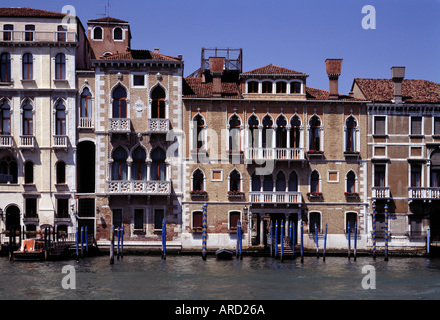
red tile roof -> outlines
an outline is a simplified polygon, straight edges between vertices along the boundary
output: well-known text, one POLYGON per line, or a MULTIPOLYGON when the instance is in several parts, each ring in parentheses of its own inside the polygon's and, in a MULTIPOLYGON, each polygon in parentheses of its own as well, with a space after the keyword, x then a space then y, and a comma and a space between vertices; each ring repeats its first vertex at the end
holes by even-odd
POLYGON ((161 54, 147 50, 131 50, 124 53, 118 53, 100 58, 102 60, 149 60, 170 61, 181 61, 181 59, 182 58, 169 56, 161 54))
POLYGON ((104 17, 102 18, 89 20, 88 23, 96 22, 100 23, 104 22, 111 23, 121 23, 126 24, 130 22, 123 20, 111 17, 104 17))
MULTIPOLYGON (((329 100, 329 91, 327 91, 306 86, 306 99, 309 100, 329 100)), ((364 99, 351 97, 346 95, 341 95, 340 93, 338 100, 339 101, 367 101, 364 99)))
POLYGON ((0 17, 24 17, 47 18, 63 18, 67 15, 63 13, 62 13, 43 10, 39 9, 35 9, 26 7, 0 7, 0 17))
POLYGON ((249 71, 243 73, 243 75, 305 75, 305 73, 300 72, 281 67, 271 64, 266 66, 249 71))
MULTIPOLYGON (((202 78, 184 78, 183 91, 184 97, 189 98, 210 98, 213 96, 212 92, 213 82, 202 82, 202 78)), ((222 82, 222 98, 240 99, 242 97, 241 94, 240 89, 238 84, 233 82, 222 82)))
MULTIPOLYGON (((402 81, 402 89, 403 101, 407 103, 440 103, 440 84, 425 80, 414 80, 408 79, 402 81)), ((355 78, 353 85, 356 83, 366 99, 370 101, 381 102, 390 102, 394 97, 394 84, 392 79, 369 79, 355 78)))

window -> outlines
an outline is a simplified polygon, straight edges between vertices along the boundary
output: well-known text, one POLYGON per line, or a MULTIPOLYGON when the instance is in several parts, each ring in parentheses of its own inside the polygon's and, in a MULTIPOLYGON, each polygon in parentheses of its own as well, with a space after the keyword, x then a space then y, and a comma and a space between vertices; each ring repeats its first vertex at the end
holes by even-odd
POLYGON ((310 212, 310 218, 309 229, 309 233, 314 234, 315 232, 315 225, 318 232, 320 231, 321 223, 321 213, 319 212, 310 212))
POLYGON ((14 26, 9 24, 7 24, 3 26, 3 31, 4 29, 3 36, 3 40, 6 41, 10 41, 14 39, 12 37, 14 26))
POLYGON ((62 100, 61 100, 57 103, 56 108, 56 120, 55 133, 57 136, 61 136, 66 135, 66 109, 62 100))
POLYGON ((102 40, 103 38, 103 29, 100 27, 95 27, 93 30, 93 39, 96 40, 102 40))
POLYGON ((132 156, 133 160, 131 172, 132 176, 132 180, 146 180, 147 178, 146 154, 146 153, 144 149, 140 147, 137 147, 134 152, 132 156))
POLYGON ((377 187, 385 187, 385 172, 386 168, 384 164, 376 164, 374 167, 374 186, 377 187))
POLYGON ((197 169, 193 174, 193 183, 192 190, 195 191, 204 191, 204 177, 203 172, 199 169, 197 169))
POLYGON ((125 89, 121 86, 119 86, 114 90, 113 95, 113 118, 126 118, 127 116, 127 102, 126 104, 127 97, 127 93, 125 89))
POLYGON ((374 117, 374 134, 377 135, 385 135, 386 133, 386 117, 382 116, 378 116, 374 117))
POLYGON ((192 215, 192 226, 193 230, 201 230, 203 226, 202 222, 203 216, 203 212, 201 211, 194 211, 192 215))
POLYGON ((286 190, 286 179, 285 175, 283 171, 279 171, 276 177, 276 191, 281 192, 285 192, 286 190))
POLYGON ((1 76, 0 82, 11 82, 11 61, 10 54, 5 52, 6 53, 2 53, 0 57, 0 78, 1 76))
POLYGON ((264 81, 262 84, 262 93, 272 93, 273 91, 273 86, 272 82, 268 81, 264 81))
POLYGON ((59 161, 56 166, 56 183, 59 184, 65 184, 66 182, 66 165, 63 161, 59 161))
POLYGON ((295 93, 295 94, 300 93, 301 93, 301 83, 299 82, 291 82, 291 89, 290 89, 292 94, 295 93))
POLYGON ((298 176, 296 172, 294 171, 292 171, 289 176, 289 185, 288 183, 289 188, 289 192, 297 192, 298 190, 298 176))
POLYGON ((90 120, 92 116, 92 96, 89 89, 85 88, 81 94, 80 107, 80 125, 83 127, 90 127, 91 125, 90 120))
POLYGON ((263 119, 263 124, 262 143, 262 148, 270 148, 272 147, 273 127, 273 122, 270 116, 268 115, 266 115, 263 119))
POLYGON ((25 206, 26 206, 25 210, 25 214, 26 218, 37 218, 37 199, 35 198, 26 198, 25 201, 25 206))
POLYGON ((411 182, 411 187, 421 187, 421 178, 422 166, 418 164, 412 164, 411 167, 411 179, 410 184, 411 182))
POLYGON ((356 126, 357 128, 355 117, 351 116, 347 118, 346 123, 346 142, 345 151, 350 152, 355 152, 356 150, 356 126))
POLYGON ((58 42, 66 42, 67 38, 67 27, 62 25, 59 25, 57 28, 57 38, 58 42))
POLYGON ((145 76, 143 75, 133 75, 133 82, 134 86, 145 86, 145 76))
POLYGON ((258 93, 259 91, 259 83, 256 81, 250 81, 246 84, 248 84, 248 93, 258 93))
POLYGON ((9 104, 7 100, 4 100, 0 108, 0 126, 1 124, 0 133, 2 135, 10 135, 11 133, 11 109, 9 104))
POLYGON ((151 180, 154 181, 166 181, 167 178, 166 173, 166 164, 165 162, 166 158, 166 154, 161 148, 157 147, 158 148, 154 149, 151 155, 152 160, 151 169, 151 180))
POLYGON ((437 188, 435 187, 440 187, 440 152, 438 151, 434 151, 430 157, 431 161, 430 172, 430 187, 437 188))
POLYGON ((298 115, 295 115, 291 120, 290 140, 290 147, 293 148, 300 148, 301 121, 298 115))
POLYGON ((193 147, 194 149, 198 149, 202 148, 203 144, 204 127, 205 123, 203 117, 199 114, 197 115, 196 115, 193 121, 195 126, 194 130, 193 141, 193 147))
POLYGON ((65 198, 58 198, 57 201, 57 217, 60 218, 69 218, 69 199, 65 198))
POLYGON ((65 80, 66 78, 66 58, 64 54, 62 53, 60 53, 56 55, 55 60, 55 79, 58 80, 65 80))
POLYGON ((346 215, 346 225, 345 227, 347 231, 348 229, 348 223, 350 227, 350 233, 353 234, 354 234, 354 229, 357 224, 357 213, 355 212, 348 212, 346 215))
POLYGON ((346 180, 346 192, 353 193, 357 192, 356 191, 356 177, 354 172, 352 171, 351 171, 347 173, 346 180))
POLYGON ((422 117, 411 117, 411 135, 422 135, 422 117))
POLYGON ((241 137, 240 133, 240 129, 241 123, 240 119, 237 115, 233 115, 230 119, 229 124, 229 150, 237 152, 241 151, 241 147, 240 138, 241 137))
POLYGON ((276 135, 276 147, 279 148, 287 148, 287 121, 285 117, 283 116, 279 116, 276 123, 277 124, 276 135))
POLYGON ((229 217, 229 229, 232 230, 236 230, 237 228, 238 222, 240 221, 240 217, 241 213, 239 212, 230 212, 229 217))
POLYGON ((249 134, 249 147, 254 148, 258 148, 259 145, 258 140, 258 129, 259 123, 258 118, 254 115, 253 115, 249 118, 248 122, 249 134))
POLYGON ((278 81, 280 82, 276 82, 276 93, 280 93, 282 94, 287 93, 287 83, 283 81, 278 81))
POLYGON ((123 32, 122 28, 118 27, 116 27, 113 32, 114 32, 114 40, 123 40, 123 32))
POLYGON ((0 183, 11 183, 15 184, 18 183, 18 169, 17 162, 11 157, 7 156, 7 157, 2 158, 0 162, 0 183))
POLYGON ((84 199, 78 199, 78 216, 84 218, 94 218, 95 216, 95 199, 91 198, 87 199, 88 198, 84 199))
POLYGON ((162 223, 164 219, 164 210, 162 209, 155 209, 154 212, 154 229, 159 230, 163 229, 162 228, 162 223))
POLYGON ((320 177, 319 173, 315 170, 311 173, 310 182, 310 192, 312 193, 316 192, 320 192, 320 187, 319 185, 320 177))
POLYGON ((433 131, 433 135, 440 135, 440 117, 434 117, 434 124, 433 131))
POLYGON ((267 174, 269 175, 265 175, 263 179, 263 191, 272 192, 273 192, 273 178, 272 174, 267 174))
POLYGON ((142 209, 135 209, 134 212, 134 229, 137 230, 143 230, 144 226, 144 210, 142 209))
POLYGON ((33 56, 31 53, 27 53, 23 55, 22 62, 22 79, 25 80, 32 80, 33 78, 33 56))
POLYGON ((309 150, 313 151, 317 151, 321 150, 320 145, 320 134, 321 122, 318 116, 314 115, 316 116, 311 117, 309 124, 310 126, 309 133, 310 137, 309 144, 309 150))
POLYGON ((252 187, 252 191, 257 191, 257 192, 261 191, 261 180, 260 176, 255 173, 257 172, 254 172, 251 177, 252 187))
POLYGON ((115 229, 123 227, 122 226, 122 209, 113 209, 113 225, 115 229))
POLYGON ((28 161, 27 161, 24 166, 24 183, 27 184, 33 184, 34 182, 34 165, 32 162, 28 161))
POLYGON ((230 173, 229 178, 229 191, 235 191, 239 192, 241 191, 240 184, 241 176, 239 172, 235 169, 230 173))
POLYGON ((165 100, 166 96, 165 92, 162 87, 158 86, 153 90, 152 95, 152 108, 151 117, 154 119, 158 118, 163 119, 165 118, 165 100))
POLYGON ((122 147, 118 147, 114 152, 113 154, 112 175, 112 180, 116 180, 118 181, 123 180, 127 180, 127 153, 122 147))
POLYGON ((25 32, 25 41, 34 41, 35 26, 33 25, 27 25, 26 24, 25 29, 27 32, 25 32))
POLYGON ((23 130, 22 134, 25 136, 32 136, 33 134, 33 108, 29 100, 28 99, 23 107, 23 112, 22 117, 23 117, 22 121, 23 125, 22 130, 23 130))

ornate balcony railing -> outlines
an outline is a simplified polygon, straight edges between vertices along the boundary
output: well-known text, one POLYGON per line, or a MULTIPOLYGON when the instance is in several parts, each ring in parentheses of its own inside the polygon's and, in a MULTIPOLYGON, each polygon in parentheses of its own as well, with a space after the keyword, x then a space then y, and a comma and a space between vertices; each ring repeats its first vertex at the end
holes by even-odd
POLYGON ((12 140, 13 142, 12 136, 8 135, 0 135, 0 148, 11 148, 12 146, 12 140))
POLYGON ((373 187, 372 190, 372 198, 381 199, 386 199, 391 197, 390 190, 390 188, 388 187, 373 187))
POLYGON ((19 30, 7 30, 1 32, 0 42, 43 42, 74 43, 78 41, 77 33, 70 31, 35 31, 25 30, 27 31, 19 30))
POLYGON ((79 128, 93 128, 93 121, 91 117, 80 117, 79 120, 79 128))
POLYGON ((282 160, 286 161, 297 160, 304 160, 304 148, 245 148, 245 159, 250 160, 282 160))
POLYGON ((148 119, 148 129, 150 133, 160 133, 167 134, 169 131, 170 130, 169 119, 162 119, 159 118, 155 119, 148 119))
POLYGON ((26 135, 24 136, 20 136, 20 147, 25 148, 34 148, 35 146, 35 137, 30 135, 26 135))
POLYGON ((436 188, 418 187, 411 187, 409 188, 408 189, 408 198, 413 199, 428 200, 432 199, 436 199, 440 200, 440 188, 436 188))
POLYGON ((131 130, 130 125, 131 127, 131 124, 130 119, 124 118, 112 118, 110 119, 109 120, 109 132, 116 133, 129 133, 131 130))
POLYGON ((300 192, 260 192, 250 192, 249 194, 250 202, 253 203, 302 203, 302 193, 300 192))
POLYGON ((68 137, 63 135, 57 135, 53 136, 53 146, 56 148, 66 148, 68 143, 68 137))
POLYGON ((171 181, 127 181, 107 181, 107 193, 111 195, 171 195, 171 181))

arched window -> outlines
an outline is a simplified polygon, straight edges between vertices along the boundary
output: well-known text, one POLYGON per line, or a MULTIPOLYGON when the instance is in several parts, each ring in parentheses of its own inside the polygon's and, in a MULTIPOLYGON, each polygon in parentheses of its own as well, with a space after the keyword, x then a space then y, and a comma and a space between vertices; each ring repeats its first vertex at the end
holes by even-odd
POLYGON ((230 173, 229 178, 229 182, 230 186, 229 191, 235 191, 239 192, 241 191, 240 184, 241 176, 239 172, 235 169, 230 173))
POLYGON ((277 124, 276 135, 276 147, 279 148, 287 148, 287 121, 285 117, 283 116, 279 116, 276 123, 277 124))
POLYGON ((151 171, 151 180, 154 181, 166 181, 167 178, 166 173, 166 165, 165 161, 166 159, 166 155, 164 151, 160 148, 158 146, 157 148, 153 150, 151 157, 152 158, 151 171))
POLYGON ((270 116, 268 115, 266 115, 263 119, 262 147, 265 148, 270 148, 272 147, 273 127, 273 122, 270 116))
POLYGON ((163 88, 159 86, 157 86, 153 91, 151 95, 152 95, 152 106, 151 115, 152 119, 158 119, 156 118, 164 119, 166 116, 165 104, 166 94, 163 88))
POLYGON ((294 171, 292 171, 289 176, 289 185, 288 183, 289 188, 289 192, 297 192, 298 190, 298 176, 296 172, 294 171))
POLYGON ((295 115, 291 120, 290 139, 290 147, 293 148, 300 148, 301 132, 301 121, 298 115, 295 115))
POLYGON ((0 133, 2 135, 10 135, 11 133, 11 109, 9 104, 7 100, 4 100, 0 108, 0 126, 1 124, 0 133))
POLYGON ((262 84, 262 92, 263 94, 268 93, 272 93, 273 91, 273 83, 270 81, 264 81, 262 84))
POLYGON ((144 149, 140 147, 137 147, 134 151, 132 156, 133 160, 131 172, 132 178, 132 180, 146 180, 147 178, 146 156, 146 153, 144 149))
POLYGON ((281 94, 279 93, 283 94, 287 93, 287 83, 283 81, 279 81, 277 82, 276 83, 276 93, 281 94))
POLYGON ((61 100, 57 103, 56 108, 56 124, 55 128, 56 132, 54 133, 58 136, 61 136, 66 135, 66 107, 64 106, 64 102, 61 100))
POLYGON ((251 177, 252 183, 252 191, 257 191, 257 192, 261 191, 261 180, 260 176, 255 173, 257 172, 254 172, 251 177))
POLYGON ((193 146, 194 149, 198 149, 202 148, 204 140, 204 127, 205 123, 203 117, 199 114, 197 114, 194 118, 193 122, 194 122, 193 146))
POLYGON ((11 82, 11 61, 10 54, 5 52, 6 53, 2 53, 0 57, 0 82, 11 82))
POLYGON ((80 111, 80 117, 83 118, 91 118, 92 110, 92 96, 89 89, 85 87, 81 94, 80 111))
POLYGON ((296 94, 301 93, 301 83, 297 81, 295 81, 290 83, 290 93, 292 94, 296 94))
POLYGON ((203 172, 199 169, 197 169, 193 174, 193 183, 192 190, 195 191, 204 191, 204 177, 203 172))
POLYGON ((23 111, 22 116, 23 117, 22 122, 23 123, 22 130, 23 130, 22 134, 25 136, 32 136, 33 134, 33 108, 29 100, 27 100, 23 107, 23 111))
POLYGON ((320 149, 320 131, 321 123, 319 117, 315 115, 315 116, 311 117, 309 124, 310 125, 309 138, 309 150, 314 151, 319 151, 320 149))
POLYGON ((346 179, 346 192, 353 193, 357 192, 356 191, 356 176, 354 172, 353 171, 349 171, 347 174, 346 179))
POLYGON ((357 124, 355 118, 351 116, 347 118, 346 123, 346 139, 345 143, 346 143, 345 151, 350 152, 355 152, 356 150, 356 130, 357 124))
POLYGON ((113 92, 113 118, 126 118, 127 116, 127 102, 126 104, 127 97, 127 93, 125 89, 121 86, 118 86, 113 92))
POLYGON ((123 40, 123 32, 122 28, 118 27, 117 27, 113 30, 114 34, 114 40, 123 40))
POLYGON ((258 93, 259 91, 259 83, 256 81, 250 81, 247 83, 248 87, 248 93, 258 93))
POLYGON ((320 188, 319 183, 320 178, 319 173, 315 170, 311 173, 310 182, 310 191, 311 193, 320 192, 320 188))
POLYGON ((283 171, 279 171, 276 177, 276 191, 283 192, 287 191, 286 190, 286 179, 285 175, 283 171))
POLYGON ((13 158, 9 156, 2 158, 0 161, 0 183, 14 183, 14 184, 18 183, 18 168, 17 163, 14 158, 13 158))
POLYGON ((66 166, 65 162, 61 161, 59 161, 56 166, 56 183, 59 184, 65 184, 66 182, 66 166))
POLYGON ((112 180, 127 180, 127 152, 122 147, 118 147, 114 152, 113 154, 112 175, 112 180))
POLYGON ((60 53, 56 55, 55 62, 55 79, 58 80, 65 80, 66 78, 66 58, 64 54, 62 53, 60 53))
POLYGON ((258 134, 258 130, 259 122, 257 116, 253 115, 249 118, 248 122, 249 134, 249 147, 254 148, 258 148, 259 144, 258 134))
POLYGON ((263 191, 272 192, 273 192, 273 178, 272 174, 269 174, 264 176, 263 185, 263 191))
POLYGON ((33 56, 31 53, 27 53, 23 55, 22 62, 22 79, 25 80, 32 80, 33 78, 33 56))
POLYGON ((240 152, 241 150, 240 135, 240 130, 241 122, 238 116, 237 115, 233 115, 230 119, 229 124, 229 150, 235 152, 240 152))
POLYGON ((93 39, 96 40, 102 40, 103 38, 103 29, 100 27, 95 27, 93 31, 93 39))
POLYGON ((27 161, 24 166, 24 183, 26 184, 30 184, 34 183, 34 165, 31 161, 27 161))

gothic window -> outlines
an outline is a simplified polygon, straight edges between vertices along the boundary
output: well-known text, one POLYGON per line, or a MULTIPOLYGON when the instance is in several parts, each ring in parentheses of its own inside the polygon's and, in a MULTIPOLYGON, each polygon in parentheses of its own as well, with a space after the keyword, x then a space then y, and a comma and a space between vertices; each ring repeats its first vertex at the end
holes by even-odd
POLYGON ((240 184, 241 176, 239 172, 235 169, 230 173, 229 178, 229 182, 230 186, 229 191, 241 191, 240 184))
POLYGON ((249 147, 254 148, 258 148, 259 145, 258 140, 258 129, 259 123, 258 118, 254 115, 253 115, 249 118, 248 122, 249 134, 249 147))
POLYGON ((166 159, 166 155, 164 151, 160 148, 158 147, 152 151, 152 155, 151 156, 152 160, 151 169, 151 180, 154 181, 166 181, 167 178, 166 173, 166 165, 165 161, 166 159))
POLYGON ((131 172, 132 178, 132 180, 138 180, 138 181, 147 179, 147 170, 146 163, 146 153, 144 149, 140 147, 137 147, 134 151, 132 156, 133 160, 131 172))
POLYGON ((113 154, 112 175, 112 180, 127 180, 127 153, 122 147, 118 147, 114 152, 113 154))
POLYGON ((152 119, 156 119, 158 118, 163 119, 166 117, 165 113, 166 109, 165 104, 166 95, 164 90, 162 87, 158 86, 153 90, 152 95, 152 104, 151 117, 152 119))
POLYGON ((270 116, 268 115, 266 115, 263 119, 263 126, 262 147, 265 148, 271 148, 272 146, 273 125, 273 122, 270 116))
POLYGON ((310 192, 320 192, 320 188, 319 183, 320 177, 319 173, 315 170, 311 173, 310 182, 310 192))
POLYGON ((314 115, 316 116, 311 117, 309 124, 310 125, 309 134, 309 150, 314 151, 319 151, 320 149, 320 132, 321 122, 318 116, 314 115))
POLYGON ((352 193, 356 192, 356 177, 354 172, 353 171, 349 171, 347 174, 346 179, 346 192, 352 193))
POLYGON ((351 116, 347 118, 346 123, 346 142, 345 151, 351 152, 355 152, 356 150, 356 130, 357 124, 355 118, 351 116))
POLYGON ((203 172, 199 169, 197 169, 193 174, 193 183, 192 190, 195 191, 204 191, 204 177, 203 172))
POLYGON ((62 53, 60 53, 56 55, 55 62, 55 79, 58 80, 65 80, 66 78, 66 58, 64 54, 62 53))
POLYGON ((25 136, 32 136, 33 134, 33 108, 29 100, 27 100, 23 107, 23 111, 22 116, 23 117, 22 122, 23 125, 22 130, 22 134, 25 136))
POLYGON ((194 121, 194 126, 193 144, 193 148, 198 149, 200 149, 203 145, 204 136, 203 138, 204 131, 204 127, 205 123, 203 117, 199 114, 197 115, 196 115, 193 121, 194 121))
POLYGON ((276 147, 279 148, 287 148, 287 122, 285 117, 284 116, 280 116, 277 120, 276 139, 276 147))
POLYGON ((298 190, 298 176, 296 172, 294 171, 292 171, 289 176, 289 182, 288 187, 289 185, 289 191, 292 192, 297 192, 298 190))
POLYGON ((290 147, 293 148, 300 148, 301 127, 301 123, 300 119, 298 115, 295 115, 291 120, 290 140, 290 147))
POLYGON ((237 115, 233 115, 230 120, 229 123, 229 150, 238 152, 241 151, 240 136, 240 128, 241 122, 238 116, 237 115))
POLYGON ((4 100, 3 103, 0 108, 0 126, 1 124, 0 133, 2 135, 10 135, 11 133, 11 109, 9 104, 7 100, 4 100))
POLYGON ((113 95, 113 118, 126 118, 127 116, 127 93, 125 89, 121 86, 119 86, 114 90, 113 95))

